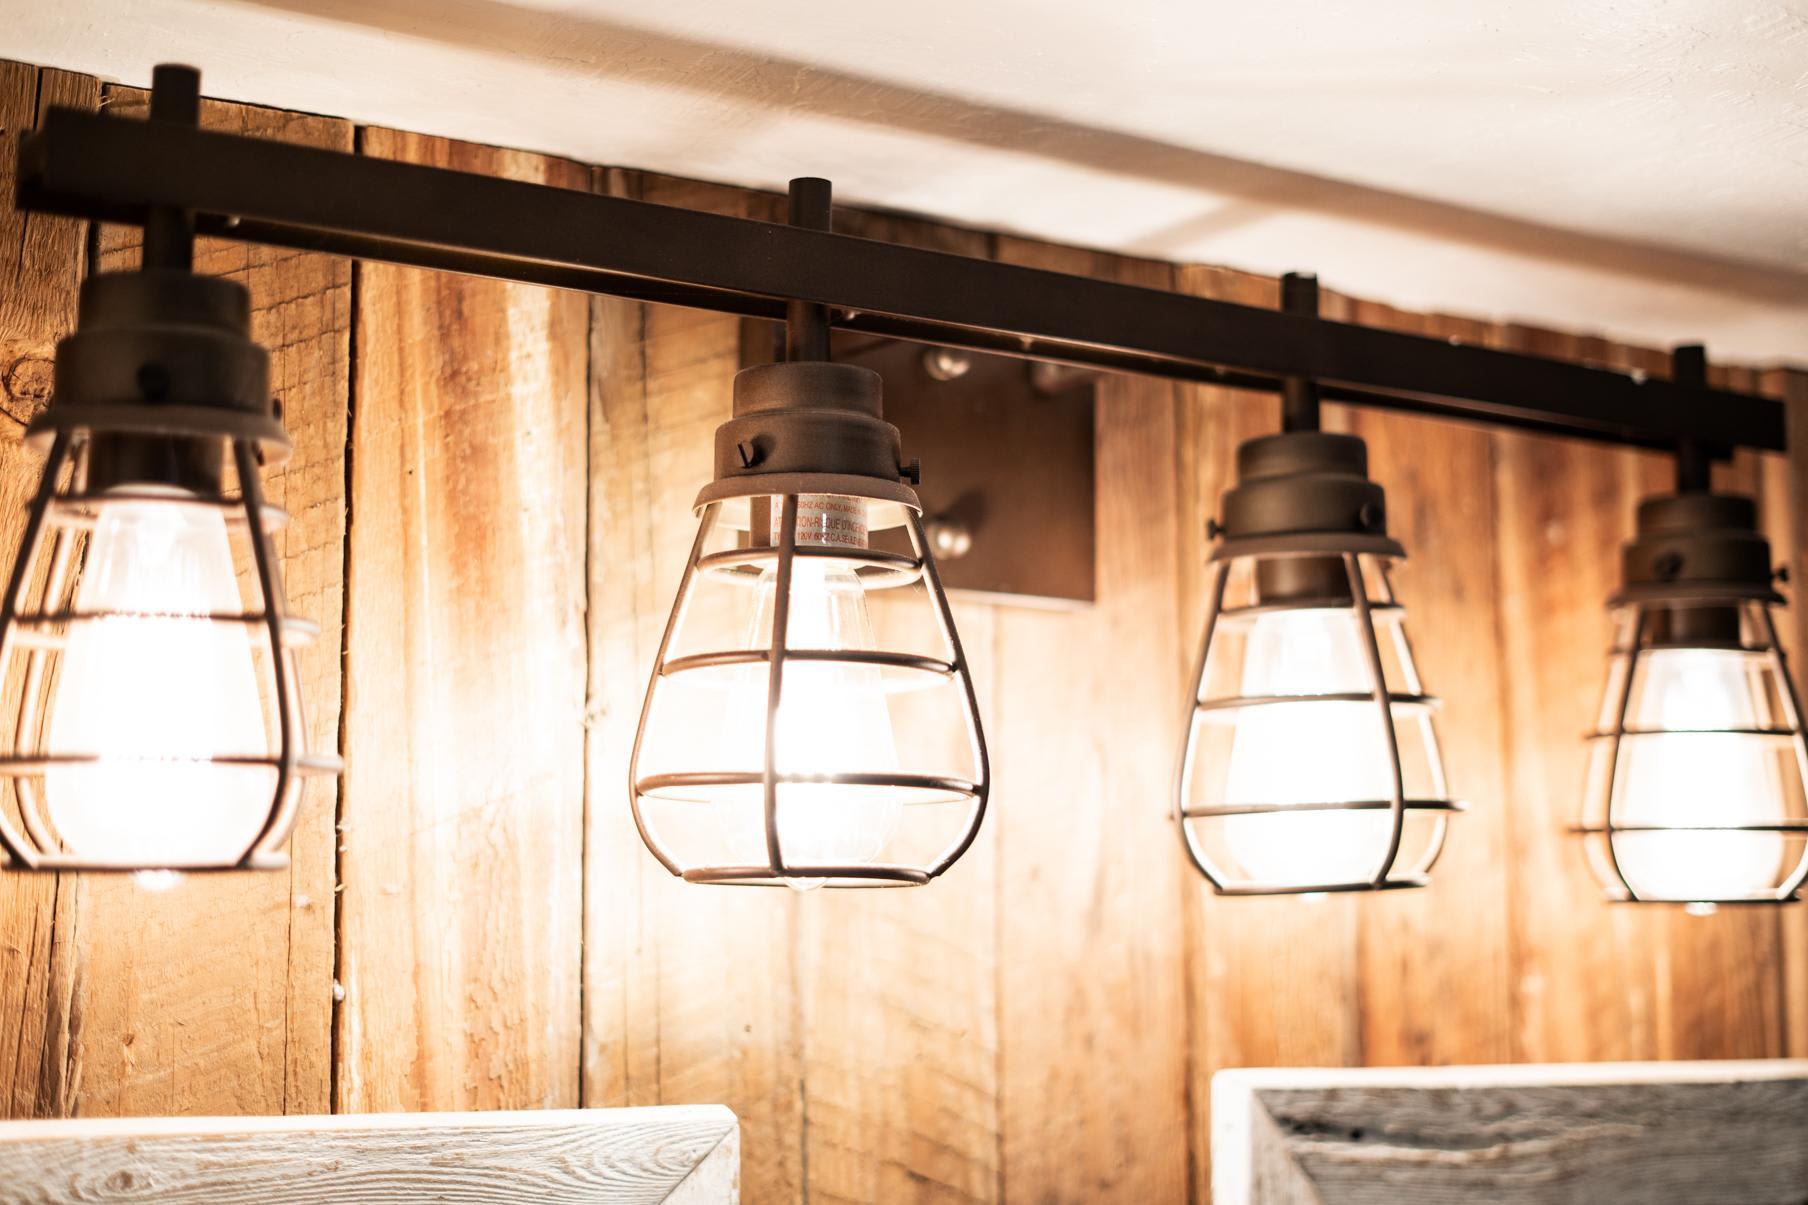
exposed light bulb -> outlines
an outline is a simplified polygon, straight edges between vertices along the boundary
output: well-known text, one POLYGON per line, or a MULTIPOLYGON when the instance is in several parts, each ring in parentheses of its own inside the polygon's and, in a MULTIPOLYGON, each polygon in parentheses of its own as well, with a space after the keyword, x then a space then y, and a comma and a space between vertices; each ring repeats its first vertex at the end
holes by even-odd
MULTIPOLYGON (((268 766, 208 764, 215 755, 257 756, 268 752, 257 675, 247 628, 203 617, 242 609, 223 515, 214 509, 147 500, 102 502, 73 601, 77 612, 111 612, 106 618, 72 624, 50 700, 47 748, 55 754, 96 755, 97 761, 48 767, 44 784, 46 810, 67 851, 86 860, 172 867, 235 862, 256 839, 270 814, 275 775, 268 766)), ((143 885, 167 886, 174 880, 165 872, 150 872, 143 885)), ((184 490, 156 489, 173 500, 193 497, 184 490)), ((154 491, 133 485, 135 496, 154 491)))
MULTIPOLYGON (((1728 825, 1781 822, 1788 812, 1775 751, 1765 739, 1723 730, 1763 727, 1747 655, 1731 649, 1682 648, 1650 650, 1640 656, 1641 690, 1626 724, 1633 729, 1686 729, 1624 740, 1615 789, 1614 822, 1626 825, 1728 825)), ((1615 835, 1618 868, 1636 895, 1644 898, 1709 901, 1767 895, 1776 887, 1786 843, 1781 832, 1696 830, 1666 832, 1622 832, 1615 835)))
MULTIPOLYGON (((774 733, 774 766, 780 775, 810 777, 849 773, 896 773, 899 762, 882 672, 877 666, 792 659, 786 662, 774 733)), ((791 781, 780 785, 776 827, 786 862, 798 866, 850 865, 875 861, 889 843, 901 815, 902 802, 895 789, 791 781)), ((877 648, 863 584, 845 561, 800 555, 793 560, 786 646, 792 650, 870 651, 877 648)), ((863 504, 849 498, 807 495, 799 499, 798 542, 866 546, 863 504)), ((751 746, 747 760, 757 765, 763 750, 767 703, 766 666, 752 668, 740 681, 735 725, 751 746)), ((764 570, 757 586, 761 596, 749 633, 749 643, 758 646, 769 640, 777 592, 776 567, 764 570)), ((787 878, 792 887, 805 891, 823 884, 820 878, 787 878)), ((756 808, 749 810, 759 826, 758 848, 764 849, 763 817, 756 808)))
MULTIPOLYGON (((1236 718, 1224 799, 1225 805, 1329 803, 1393 799, 1394 779, 1387 737, 1375 702, 1304 700, 1247 707, 1236 718)), ((1387 810, 1341 811, 1325 810, 1234 815, 1225 819, 1225 841, 1246 876, 1267 886, 1294 887, 1367 881, 1380 869, 1392 838, 1392 816, 1387 810)), ((1357 616, 1344 609, 1301 608, 1257 615, 1247 643, 1240 694, 1256 697, 1370 692, 1373 688, 1357 616)))

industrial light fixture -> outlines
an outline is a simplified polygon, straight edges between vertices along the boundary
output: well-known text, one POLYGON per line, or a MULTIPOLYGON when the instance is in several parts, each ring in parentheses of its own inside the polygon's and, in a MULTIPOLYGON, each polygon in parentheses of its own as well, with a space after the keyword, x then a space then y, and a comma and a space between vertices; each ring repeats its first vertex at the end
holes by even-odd
MULTIPOLYGON (((0 776, 10 787, 0 805, 0 840, 15 870, 137 871, 148 885, 165 885, 177 871, 280 868, 303 774, 338 772, 337 757, 309 755, 294 651, 315 629, 285 613, 281 576, 269 532, 283 515, 262 500, 259 465, 286 457, 290 444, 269 400, 267 353, 249 338, 249 298, 243 285, 191 272, 193 227, 186 212, 157 206, 147 213, 142 271, 93 275, 82 285, 78 329, 56 349, 54 401, 29 425, 27 439, 49 452, 0 612, 0 672, 12 714, 0 727, 0 776)), ((198 114, 198 78, 185 68, 158 68, 151 120, 194 124, 198 114)))
MULTIPOLYGON (((145 269, 86 282, 78 331, 58 348, 56 399, 28 430, 50 457, 0 613, 0 677, 15 715, 0 727, 0 843, 15 868, 171 870, 273 865, 294 813, 298 775, 336 770, 336 758, 308 755, 293 653, 308 627, 286 616, 258 469, 288 447, 265 392, 266 356, 251 342, 244 290, 191 272, 192 233, 766 318, 786 317, 787 356, 737 378, 734 417, 718 431, 715 480, 698 495, 699 530, 654 668, 630 766, 631 802, 646 844, 668 869, 696 882, 918 884, 946 870, 974 840, 990 786, 974 691, 874 373, 828 360, 828 310, 838 329, 942 347, 912 371, 973 382, 972 353, 993 352, 1284 395, 1284 432, 1244 444, 1211 561, 1210 603, 1177 784, 1177 819, 1190 856, 1220 891, 1248 894, 1421 886, 1456 810, 1387 569, 1400 556, 1361 439, 1319 431, 1317 378, 1333 401, 1683 452, 1682 488, 1641 508, 1583 832, 1613 895, 1694 903, 1793 898, 1808 862, 1800 714, 1770 618, 1776 596, 1749 500, 1708 493, 1702 448, 1785 449, 1784 409, 1776 400, 1708 387, 1699 354, 1670 380, 1317 318, 1314 282, 1287 277, 1284 312, 832 233, 826 182, 794 183, 791 226, 197 129, 198 78, 185 68, 158 68, 150 122, 55 107, 19 145, 19 208, 145 226, 145 269)), ((1048 461, 1007 438, 1015 461, 1046 475, 1048 461)))
MULTIPOLYGON (((1194 679, 1177 782, 1176 816, 1190 859, 1221 894, 1252 895, 1422 887, 1443 845, 1448 815, 1462 806, 1450 797, 1431 715, 1437 701, 1423 692, 1388 573, 1405 549, 1386 533, 1384 489, 1368 478, 1366 444, 1358 437, 1319 431, 1319 400, 1314 382, 1296 377, 1285 384, 1283 433, 1247 440, 1237 451, 1238 484, 1225 492, 1211 567, 1205 635, 1194 679)), ((1291 275, 1284 280, 1284 309, 1315 317, 1318 307, 1316 279, 1291 275)))
MULTIPOLYGON (((1751 498, 1711 492, 1707 459, 1697 445, 1684 444, 1677 457, 1677 492, 1645 499, 1638 507, 1637 535, 1623 550, 1623 586, 1610 602, 1615 632, 1598 731, 1593 735, 1582 821, 1575 827, 1611 900, 1682 902, 1694 913, 1709 913, 1722 903, 1777 903, 1795 899, 1808 871, 1808 761, 1798 700, 1771 611, 1784 601, 1774 588, 1769 544, 1758 531, 1751 498)), ((1705 382, 1705 359, 1699 347, 1678 348, 1672 375, 1705 382)))
MULTIPOLYGON (((971 845, 982 819, 989 786, 986 753, 971 680, 929 546, 896 429, 882 419, 879 375, 865 368, 828 362, 828 320, 820 307, 792 302, 787 315, 787 362, 745 368, 735 379, 733 417, 715 433, 716 478, 697 497, 700 526, 656 660, 631 759, 631 803, 644 842, 661 863, 690 882, 844 887, 922 884, 946 870, 971 845)), ((792 224, 827 230, 831 205, 827 181, 808 179, 791 184, 792 224)))

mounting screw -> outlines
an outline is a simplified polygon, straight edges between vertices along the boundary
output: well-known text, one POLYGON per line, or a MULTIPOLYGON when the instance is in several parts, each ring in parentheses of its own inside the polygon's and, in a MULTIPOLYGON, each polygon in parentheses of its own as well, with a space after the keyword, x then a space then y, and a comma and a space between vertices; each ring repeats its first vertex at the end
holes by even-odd
POLYGON ((274 418, 281 422, 283 416, 283 406, 281 398, 271 398, 271 409, 274 418))
POLYGON ((1661 580, 1670 580, 1676 578, 1683 568, 1684 560, 1682 555, 1674 551, 1670 551, 1661 554, 1653 561, 1653 570, 1661 580))
POLYGON ((1208 540, 1215 540, 1224 534, 1225 529, 1215 517, 1207 517, 1205 525, 1205 532, 1208 540))
POLYGON ((925 532, 932 551, 938 560, 954 560, 965 556, 971 551, 973 540, 972 532, 966 524, 958 519, 947 517, 938 517, 928 521, 925 526, 925 532))
POLYGON ((736 445, 741 462, 743 468, 750 468, 759 460, 759 452, 757 446, 749 441, 743 441, 736 445))
POLYGON ((1359 526, 1364 530, 1373 531, 1381 530, 1385 524, 1385 511, 1383 506, 1371 501, 1363 503, 1358 512, 1357 518, 1359 526))
POLYGON ((1782 583, 1786 583, 1790 581, 1790 570, 1787 564, 1777 566, 1773 571, 1773 580, 1782 583))
POLYGON ((939 382, 949 382, 962 378, 970 372, 973 363, 970 355, 963 351, 953 348, 932 346, 925 349, 922 354, 922 365, 927 375, 939 382))
POLYGON ((1040 395, 1050 397, 1093 383, 1099 375, 1094 371, 1066 364, 1043 360, 1034 360, 1029 363, 1028 376, 1032 390, 1040 395))
POLYGON ((907 480, 913 487, 921 484, 921 466, 920 459, 914 457, 902 466, 900 474, 902 480, 907 480))

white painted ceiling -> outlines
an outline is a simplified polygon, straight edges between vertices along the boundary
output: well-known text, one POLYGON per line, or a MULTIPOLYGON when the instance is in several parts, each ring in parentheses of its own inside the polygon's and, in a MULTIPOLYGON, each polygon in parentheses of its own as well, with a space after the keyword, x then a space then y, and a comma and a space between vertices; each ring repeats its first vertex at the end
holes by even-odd
POLYGON ((630 166, 773 188, 806 173, 834 178, 840 199, 1089 245, 1263 271, 1316 270, 1328 287, 1412 307, 1540 322, 1659 343, 1706 338, 1712 355, 1768 362, 1808 352, 1808 0, 1113 0, 363 0, 0 0, 0 55, 143 84, 157 60, 200 66, 208 94, 630 166))

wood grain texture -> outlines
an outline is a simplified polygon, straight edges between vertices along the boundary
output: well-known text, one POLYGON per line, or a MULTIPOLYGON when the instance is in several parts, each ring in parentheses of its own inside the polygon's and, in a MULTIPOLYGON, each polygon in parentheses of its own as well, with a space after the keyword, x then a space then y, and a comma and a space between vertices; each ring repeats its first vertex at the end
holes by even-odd
MULTIPOLYGON (((1077 613, 1001 608, 998 613, 992 734, 995 788, 991 818, 999 848, 998 974, 1003 1197, 1025 1201, 1184 1200, 1189 1184, 1186 985, 1181 916, 1182 858, 1165 817, 1185 686, 1174 644, 1177 614, 1178 390, 1166 381, 1114 375, 1101 378, 1097 393, 1097 602, 1077 613)), ((1162 288, 1173 286, 1172 267, 1001 237, 999 260, 1162 288)))
MULTIPOLYGON (((800 908, 818 904, 789 891, 697 888, 673 878, 645 852, 633 825, 625 791, 632 738, 653 658, 695 531, 694 494, 712 473, 712 432, 730 413, 732 380, 739 363, 739 323, 729 316, 601 299, 593 302, 591 560, 588 896, 586 955, 584 1098, 588 1104, 724 1102, 743 1119, 743 1181, 748 1199, 763 1202, 804 1201, 806 1126, 802 1013, 796 945, 800 908)), ((600 176, 599 187, 660 203, 771 219, 782 211, 779 199, 718 186, 624 171, 600 176)))
MULTIPOLYGON (((0 411, 0 548, 10 565, 23 529, 26 507, 42 472, 43 456, 21 444, 25 425, 49 399, 55 341, 74 327, 77 289, 84 268, 86 223, 20 212, 0 202, 0 411)), ((70 1063, 74 961, 57 939, 68 942, 75 880, 48 875, 0 873, 0 1116, 57 1116, 71 1111, 78 1082, 70 1063)), ((91 109, 99 104, 100 85, 92 78, 0 60, 0 134, 9 144, 17 133, 32 126, 46 105, 56 103, 91 109)), ((0 155, 0 198, 12 195, 15 165, 12 155, 0 155)))
MULTIPOLYGON (((1759 380, 1761 390, 1784 401, 1790 451, 1785 457, 1766 457, 1762 467, 1761 515, 1773 545, 1773 559, 1789 573, 1784 589, 1793 604, 1778 620, 1779 633, 1788 650, 1798 692, 1804 689, 1803 673, 1808 672, 1808 600, 1802 589, 1808 582, 1808 371, 1784 369, 1763 373, 1759 380)), ((1801 907, 1786 909, 1780 919, 1780 944, 1782 959, 1781 1003, 1784 1029, 1785 1054, 1793 1058, 1808 1057, 1808 916, 1801 907)))
POLYGON ((314 1205, 406 1205, 418 1202, 502 1203, 524 1201, 629 1205, 732 1205, 739 1200, 735 1171, 738 1133, 734 1114, 716 1105, 671 1108, 263 1118, 232 1117, 138 1121, 17 1122, 0 1124, 0 1175, 9 1199, 22 1205, 70 1201, 157 1202, 161 1205, 314 1205))
MULTIPOLYGON (((370 264, 359 271, 348 603, 348 699, 339 953, 345 1000, 338 1014, 340 1069, 334 1106, 339 1111, 570 1106, 578 1103, 583 798, 586 300, 568 293, 370 264)), ((542 157, 370 129, 363 136, 363 153, 577 188, 588 186, 588 169, 542 157)))
POLYGON ((1659 1200, 1687 1205, 1793 1205, 1808 1195, 1808 1155, 1799 1118, 1808 1102, 1808 1063, 1766 1063, 1624 1064, 1587 1067, 1468 1067, 1437 1070, 1383 1069, 1348 1072, 1227 1072, 1214 1084, 1220 1124, 1216 1137, 1218 1205, 1414 1205, 1480 1199, 1512 1205, 1630 1205, 1659 1200))
MULTIPOLYGON (((1443 852, 1427 889, 1379 893, 1359 904, 1361 1063, 1384 1066, 1508 1060, 1514 1057, 1506 787, 1501 697, 1506 667, 1498 644, 1501 589, 1495 575, 1496 518, 1490 481, 1494 466, 1493 434, 1485 428, 1402 415, 1331 408, 1324 425, 1361 436, 1368 442, 1370 475, 1387 489, 1389 530, 1409 552, 1393 578, 1406 608, 1406 627, 1426 689, 1444 702, 1435 724, 1455 795, 1471 809, 1452 819, 1443 852)), ((1368 302, 1353 303, 1349 318, 1357 324, 1479 344, 1494 342, 1492 326, 1456 318, 1418 315, 1368 302)))
MULTIPOLYGON (((1507 780, 1513 875, 1511 898, 1516 938, 1515 990, 1519 1029, 1516 1057, 1535 1062, 1658 1058, 1658 1002, 1653 969, 1663 909, 1606 905, 1577 842, 1564 832, 1579 814, 1585 767, 1584 734, 1595 724, 1611 637, 1604 604, 1618 584, 1619 547, 1632 533, 1639 469, 1636 453, 1505 431, 1496 435, 1496 495, 1502 650, 1506 667, 1507 780)), ((1559 358, 1604 361, 1610 351, 1605 344, 1527 327, 1506 332, 1508 346, 1559 358)))
MULTIPOLYGON (((189 877, 167 892, 152 893, 123 876, 67 876, 60 885, 52 963, 54 1033, 44 1049, 58 1052, 32 1112, 93 1115, 316 1111, 328 1107, 332 994, 334 782, 312 780, 288 846, 292 865, 284 872, 189 877)), ((322 625, 320 641, 301 655, 312 740, 326 750, 336 745, 340 698, 339 649, 345 507, 343 485, 351 273, 343 261, 204 240, 196 249, 197 269, 241 280, 253 293, 253 336, 271 350, 272 389, 283 400, 297 448, 291 462, 267 476, 270 500, 295 512, 295 522, 276 539, 293 608, 322 625)), ((205 126, 344 150, 352 143, 347 122, 209 102, 201 114, 205 126)), ((137 228, 103 227, 97 243, 99 270, 130 270, 138 260, 137 228)), ((109 87, 102 104, 125 118, 144 115, 145 93, 109 87)))

